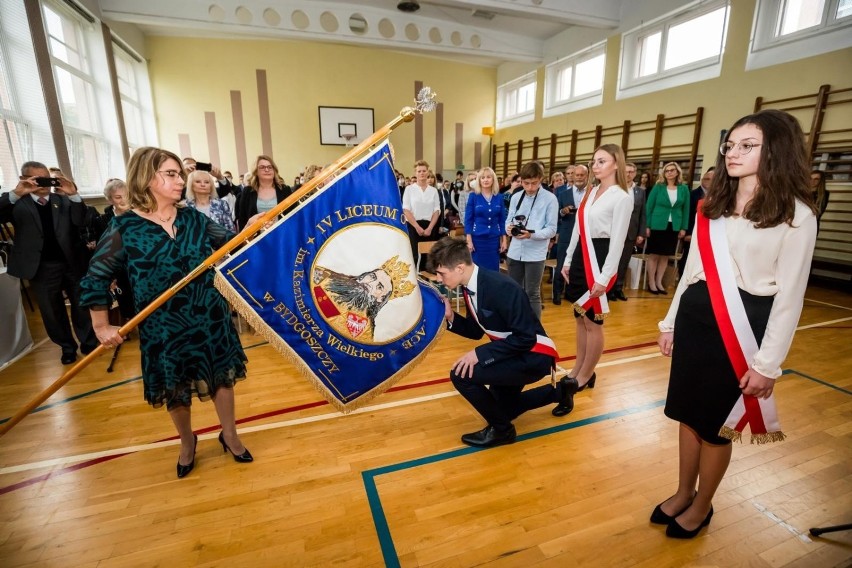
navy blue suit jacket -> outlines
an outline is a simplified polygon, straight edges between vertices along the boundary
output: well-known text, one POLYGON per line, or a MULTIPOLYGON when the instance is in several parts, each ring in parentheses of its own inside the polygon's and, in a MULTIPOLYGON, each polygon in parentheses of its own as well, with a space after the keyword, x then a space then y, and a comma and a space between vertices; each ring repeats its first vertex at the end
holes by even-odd
MULTIPOLYGON (((536 334, 546 336, 546 332, 530 306, 529 298, 523 288, 508 276, 499 272, 480 268, 478 272, 476 298, 476 314, 481 324, 490 331, 511 332, 510 336, 505 339, 491 341, 475 348, 481 367, 487 367, 504 360, 529 354, 537 341, 536 334)), ((472 317, 465 317, 456 313, 449 329, 456 334, 472 339, 481 339, 484 334, 483 330, 472 317)))
POLYGON ((569 214, 563 216, 560 211, 567 206, 579 207, 579 204, 575 203, 573 192, 573 186, 562 186, 557 193, 558 207, 560 212, 557 231, 558 235, 558 242, 569 243, 570 241, 577 215, 577 210, 569 214))

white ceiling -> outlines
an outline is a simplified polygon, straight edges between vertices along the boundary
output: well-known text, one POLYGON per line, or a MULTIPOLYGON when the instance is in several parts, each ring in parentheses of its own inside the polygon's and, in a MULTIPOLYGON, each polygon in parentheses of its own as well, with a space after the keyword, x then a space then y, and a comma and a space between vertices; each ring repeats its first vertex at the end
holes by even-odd
POLYGON ((135 24, 147 35, 162 35, 221 38, 280 38, 377 46, 411 52, 446 57, 481 65, 496 66, 506 62, 542 63, 545 41, 568 29, 586 29, 605 30, 619 28, 623 0, 419 0, 420 8, 416 13, 406 13, 397 9, 397 0, 101 0, 99 4, 103 17, 112 21, 135 24))

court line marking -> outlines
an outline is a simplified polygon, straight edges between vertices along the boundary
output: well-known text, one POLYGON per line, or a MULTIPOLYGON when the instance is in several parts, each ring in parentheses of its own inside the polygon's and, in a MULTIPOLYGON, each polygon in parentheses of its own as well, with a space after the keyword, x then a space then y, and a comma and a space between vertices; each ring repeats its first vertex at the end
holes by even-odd
MULTIPOLYGON (((386 567, 391 568, 400 568, 400 564, 382 505, 375 479, 380 475, 402 471, 447 460, 477 452, 496 449, 490 448, 464 447, 457 449, 407 461, 362 471, 362 479, 386 567)), ((665 405, 665 398, 647 404, 608 413, 519 435, 516 442, 520 442, 569 430, 583 426, 650 410, 665 405)), ((794 374, 852 395, 851 392, 802 373, 794 369, 783 370, 783 375, 794 374)), ((780 524, 794 535, 802 535, 802 533, 755 503, 756 508, 780 524)), ((806 536, 803 540, 810 541, 806 536)), ((646 358, 650 356, 640 356, 646 358)))
POLYGON ((845 310, 852 311, 852 307, 848 307, 836 304, 834 304, 818 300, 811 299, 807 298, 803 298, 807 301, 816 303, 837 308, 845 310))
MULTIPOLYGON (((75 465, 67 466, 63 469, 59 471, 55 471, 9 486, 0 488, 0 495, 4 494, 10 491, 42 481, 46 480, 54 476, 75 471, 82 468, 92 466, 119 457, 133 453, 119 450, 108 450, 103 452, 96 452, 102 457, 96 457, 82 463, 73 462, 75 465)), ((661 356, 660 352, 628 358, 601 363, 597 366, 601 367, 628 362, 657 357, 661 356)), ((624 346, 605 351, 604 353, 610 353, 653 346, 654 342, 646 342, 648 343, 639 344, 632 346, 624 346)), ((22 464, 18 466, 12 466, 0 469, 0 475, 7 473, 12 473, 11 468, 23 468, 15 471, 28 471, 37 467, 26 467, 30 464, 22 464)), ((282 411, 276 411, 259 415, 259 417, 253 417, 237 420, 238 424, 268 416, 286 412, 289 410, 284 408, 282 411)), ((804 377, 843 392, 848 393, 849 391, 795 371, 791 371, 804 377)), ((175 436, 163 440, 143 445, 141 451, 150 446, 164 442, 170 442, 172 446, 178 444, 178 438, 175 436)), ((833 320, 831 321, 797 327, 797 330, 833 324, 844 320, 833 320)), ((218 426, 209 426, 196 431, 199 432, 218 431, 218 426)), ((352 414, 362 412, 374 409, 384 405, 376 405, 373 407, 368 407, 352 412, 352 414)), ((448 381, 448 379, 441 379, 437 380, 428 381, 424 384, 435 384, 448 381)), ((331 413, 322 416, 328 416, 328 420, 335 417, 343 416, 341 413, 331 413)), ((313 403, 306 405, 302 407, 320 406, 327 402, 321 401, 318 403, 313 403)), ((576 356, 567 356, 569 357, 560 358, 559 361, 571 360, 576 358, 576 356)), ((450 396, 457 395, 455 391, 447 393, 440 393, 444 396, 450 396)), ((413 388, 413 385, 405 385, 399 389, 413 388)), ((67 460, 73 458, 73 455, 65 458, 57 458, 61 460, 67 460)), ((255 347, 266 344, 264 342, 250 347, 255 347)), ((244 428, 239 431, 259 431, 257 430, 249 430, 244 428)), ((271 427, 266 429, 271 429, 272 425, 261 425, 271 427)), ((438 398, 440 395, 429 395, 438 398)), ((209 436, 205 436, 201 439, 207 439, 209 436)), ((420 397, 427 400, 429 397, 420 397)), ((397 403, 386 403, 389 404, 399 404, 397 403)), ((261 428, 259 427, 248 427, 251 428, 261 428)), ((406 399, 409 400, 418 400, 416 399, 406 399)), ((44 460, 48 462, 53 460, 44 460)), ((70 463, 66 461, 63 463, 70 463)))
POLYGON ((757 502, 753 502, 754 507, 768 518, 794 535, 800 540, 806 543, 811 543, 813 542, 808 535, 800 531, 793 526, 784 521, 761 504, 757 502))
POLYGON ((797 331, 819 327, 822 327, 834 324, 852 320, 852 317, 847 317, 819 323, 806 325, 797 327, 796 330, 797 331))
MULTIPOLYGON (((484 451, 495 448, 465 447, 387 466, 362 471, 362 478, 385 564, 389 568, 397 568, 401 566, 383 509, 375 480, 377 476, 406 470, 484 451)), ((517 437, 517 443, 577 428, 584 426, 655 409, 666 404, 664 399, 638 406, 611 412, 564 424, 522 434, 517 437)))
MULTIPOLYGON (((32 414, 53 408, 86 397, 108 390, 134 382, 142 379, 141 375, 113 383, 75 395, 47 404, 40 406, 33 410, 30 414, 32 414)), ((263 342, 242 348, 245 350, 264 345, 269 342, 263 342)), ((0 419, 0 425, 8 421, 10 417, 0 419)), ((45 338, 41 343, 47 342, 45 338)), ((21 355, 26 355, 28 352, 21 355)), ((31 351, 36 349, 34 347, 31 351)))
MULTIPOLYGON (((49 467, 64 466, 89 460, 93 460, 179 445, 181 441, 176 437, 170 437, 165 439, 148 443, 101 451, 62 457, 0 468, 0 475, 16 473, 49 467)), ((333 412, 324 414, 271 423, 239 428, 240 434, 259 432, 336 419, 345 415, 339 412, 333 412)), ((362 414, 422 403, 460 395, 456 390, 368 406, 352 411, 349 415, 362 414)), ((620 365, 653 358, 660 357, 659 353, 622 358, 601 363, 597 367, 606 367, 620 365)), ((213 433, 198 434, 199 440, 206 440, 218 437, 218 427, 212 427, 213 433)))

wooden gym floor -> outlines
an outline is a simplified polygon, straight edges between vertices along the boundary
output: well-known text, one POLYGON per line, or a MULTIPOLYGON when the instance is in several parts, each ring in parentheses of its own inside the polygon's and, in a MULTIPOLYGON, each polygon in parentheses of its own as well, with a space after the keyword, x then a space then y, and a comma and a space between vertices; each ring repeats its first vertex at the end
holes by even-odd
MULTIPOLYGON (((654 506, 674 492, 677 476, 677 425, 663 416, 669 362, 656 350, 656 327, 671 299, 629 289, 630 301, 616 303, 606 327, 606 348, 596 388, 577 395, 574 413, 556 420, 545 407, 518 418, 518 443, 485 451, 464 447, 458 436, 484 426, 447 380, 449 365, 474 343, 444 332, 428 358, 394 388, 354 415, 340 416, 262 339, 248 330, 241 336, 249 358, 249 378, 237 386, 237 410, 242 438, 257 461, 237 465, 217 444, 218 426, 212 403, 193 404, 193 425, 199 437, 196 469, 185 479, 175 478, 177 451, 172 424, 164 410, 153 411, 142 399, 137 341, 127 343, 109 375, 107 356, 99 359, 0 441, 0 564, 4 566, 353 566, 451 567, 696 566, 811 567, 852 565, 852 531, 809 537, 809 527, 852 523, 852 296, 814 287, 809 290, 797 335, 776 390, 786 442, 764 446, 736 445, 731 466, 714 501, 715 514, 708 530, 692 541, 672 541, 647 520, 654 506)), ((0 373, 0 418, 6 418, 62 374, 58 346, 47 341, 0 373)), ((574 325, 567 302, 557 307, 548 302, 542 318, 569 369, 574 351, 574 325)), ((30 314, 30 325, 37 343, 45 337, 38 315, 30 314)))

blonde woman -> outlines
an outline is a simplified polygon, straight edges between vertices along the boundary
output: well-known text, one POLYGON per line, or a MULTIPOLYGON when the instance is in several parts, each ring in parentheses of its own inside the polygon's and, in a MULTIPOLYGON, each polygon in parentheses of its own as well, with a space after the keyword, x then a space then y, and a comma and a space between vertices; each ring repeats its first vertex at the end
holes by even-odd
MULTIPOLYGON (((574 367, 567 375, 565 386, 574 392, 595 386, 596 377, 595 368, 603 352, 604 342, 603 324, 608 308, 606 294, 614 285, 633 207, 633 197, 627 190, 626 165, 622 147, 612 144, 606 144, 599 147, 594 153, 591 169, 600 184, 587 190, 577 212, 578 220, 575 224, 561 272, 566 284, 565 296, 574 304, 576 331, 577 355, 574 367)), ((573 394, 551 411, 554 416, 563 416, 573 411, 573 394)))
POLYGON ((499 271, 500 253, 506 252, 508 244, 508 238, 503 229, 506 221, 506 211, 503 200, 497 191, 496 175, 490 167, 485 167, 478 172, 474 192, 469 195, 464 211, 467 244, 472 256, 474 264, 480 267, 492 270, 499 271))
POLYGON ((186 194, 186 205, 201 212, 211 219, 230 231, 235 231, 230 208, 226 201, 212 197, 215 186, 215 179, 208 171, 196 170, 189 174, 187 181, 186 194))
POLYGON ((683 239, 689 226, 690 194, 687 186, 683 181, 680 165, 670 161, 664 165, 662 172, 651 192, 646 203, 646 214, 647 224, 646 235, 649 239, 646 248, 646 268, 649 290, 652 294, 666 294, 663 279, 668 262, 668 257, 675 254, 678 240, 683 239))

